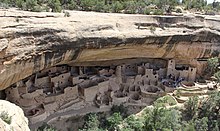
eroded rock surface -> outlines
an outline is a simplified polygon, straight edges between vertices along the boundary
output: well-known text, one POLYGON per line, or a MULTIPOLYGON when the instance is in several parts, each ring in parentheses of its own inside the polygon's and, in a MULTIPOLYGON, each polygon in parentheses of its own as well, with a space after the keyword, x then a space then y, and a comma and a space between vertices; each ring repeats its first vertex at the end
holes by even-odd
POLYGON ((26 117, 25 117, 22 109, 14 104, 11 103, 7 101, 1 100, 0 101, 0 111, 1 115, 0 122, 0 130, 3 131, 30 131, 30 130, 28 126, 28 121, 26 117), (10 118, 6 120, 7 117, 11 117, 10 118), (3 114, 6 117, 2 117, 3 114), (8 120, 10 121, 7 121, 8 120))
POLYGON ((176 16, 153 16, 137 15, 111 14, 88 12, 70 11, 70 17, 64 17, 64 13, 38 13, 19 11, 15 9, 5 10, 0 9, 0 15, 1 19, 0 24, 0 76, 0 89, 2 90, 40 70, 59 64, 80 65, 95 65, 115 63, 120 63, 120 60, 126 63, 127 59, 138 58, 151 58, 174 59, 179 63, 187 63, 198 68, 198 73, 203 69, 203 63, 199 60, 207 58, 213 55, 219 55, 220 29, 220 16, 196 16, 192 15, 176 16))

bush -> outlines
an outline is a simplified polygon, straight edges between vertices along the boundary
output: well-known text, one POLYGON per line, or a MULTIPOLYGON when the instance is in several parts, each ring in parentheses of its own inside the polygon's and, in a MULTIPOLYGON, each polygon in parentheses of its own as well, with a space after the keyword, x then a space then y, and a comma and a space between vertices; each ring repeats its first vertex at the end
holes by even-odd
POLYGON ((82 10, 87 11, 91 11, 92 9, 95 5, 95 1, 93 0, 81 0, 81 4, 80 5, 82 8, 82 10))
POLYGON ((16 3, 17 7, 21 9, 22 9, 23 5, 25 2, 22 0, 17 0, 16 3))
POLYGON ((163 107, 157 107, 157 106, 152 109, 146 109, 145 112, 145 124, 144 128, 146 131, 150 131, 163 130, 163 131, 178 130, 181 128, 181 119, 180 121, 181 116, 180 112, 178 110, 174 109, 167 109, 163 107))
POLYGON ((70 13, 66 11, 64 13, 64 17, 70 17, 70 13))
POLYGON ((123 117, 127 117, 128 115, 127 111, 128 113, 128 111, 126 107, 122 104, 121 105, 117 106, 119 105, 113 105, 111 109, 111 112, 114 113, 119 112, 123 117))
POLYGON ((74 0, 70 0, 70 1, 67 6, 67 7, 69 10, 73 10, 77 8, 77 5, 75 1, 74 0))
POLYGON ((159 107, 164 106, 172 106, 177 104, 175 100, 175 99, 168 95, 161 97, 157 99, 154 103, 154 105, 161 106, 159 107))
POLYGON ((26 9, 29 10, 33 11, 35 6, 37 6, 37 1, 35 0, 26 0, 26 9))
POLYGON ((143 121, 137 118, 136 119, 134 115, 131 115, 125 119, 123 124, 123 128, 129 129, 132 130, 132 129, 136 131, 142 131, 142 130, 144 126, 143 121))
POLYGON ((154 26, 150 26, 150 30, 152 34, 153 33, 157 30, 156 29, 154 26))
POLYGON ((0 117, 3 121, 10 125, 11 123, 11 117, 13 116, 9 116, 9 114, 7 112, 3 111, 2 113, 1 111, 0 117))
POLYGON ((33 6, 35 7, 31 10, 34 12, 39 12, 43 11, 41 6, 37 5, 38 6, 33 6))
POLYGON ((50 0, 49 2, 49 6, 52 10, 52 12, 61 12, 62 9, 61 4, 59 0, 50 0))
POLYGON ((123 9, 123 5, 118 1, 117 1, 113 3, 112 6, 112 12, 117 13, 118 13, 123 9))
POLYGON ((104 12, 104 5, 105 7, 104 1, 96 0, 95 3, 95 4, 92 10, 99 12, 104 12))
POLYGON ((207 131, 208 129, 208 118, 206 117, 201 118, 203 119, 197 119, 194 121, 195 125, 195 127, 196 131, 207 131))
POLYGON ((49 125, 45 123, 43 123, 43 125, 38 128, 37 131, 58 131, 53 127, 52 127, 49 125))
POLYGON ((151 11, 152 10, 147 8, 144 10, 144 14, 149 15, 150 15, 151 11))
POLYGON ((85 123, 83 127, 85 127, 82 129, 90 130, 94 130, 95 131, 99 129, 99 125, 100 123, 98 119, 98 117, 95 113, 91 113, 87 115, 86 114, 85 123))
POLYGON ((9 8, 9 7, 8 3, 1 3, 0 1, 0 7, 7 9, 9 8))
POLYGON ((107 122, 108 130, 111 131, 119 130, 119 124, 121 124, 123 120, 121 114, 119 113, 114 113, 113 115, 108 118, 107 117, 107 122))
POLYGON ((111 7, 108 3, 107 5, 104 5, 103 8, 103 12, 107 13, 111 12, 111 7))
POLYGON ((185 107, 184 114, 186 116, 184 116, 186 120, 190 120, 198 116, 196 116, 197 114, 199 105, 198 104, 198 97, 190 97, 188 101, 184 104, 184 109, 185 107))
POLYGON ((136 1, 126 1, 125 3, 124 1, 123 9, 124 7, 125 11, 124 13, 129 14, 135 14, 136 12, 136 6, 137 6, 135 2, 136 1))
POLYGON ((219 64, 219 62, 218 57, 214 57, 207 60, 208 67, 208 71, 212 74, 211 75, 215 73, 219 64))
POLYGON ((163 10, 157 9, 153 11, 153 15, 163 15, 163 10))

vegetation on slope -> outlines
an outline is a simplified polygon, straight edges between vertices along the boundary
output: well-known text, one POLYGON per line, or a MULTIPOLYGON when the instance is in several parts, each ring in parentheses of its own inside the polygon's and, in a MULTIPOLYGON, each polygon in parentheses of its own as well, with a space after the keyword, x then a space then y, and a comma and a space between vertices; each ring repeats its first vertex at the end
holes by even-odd
MULTIPOLYGON (((170 130, 195 131, 207 131, 209 130, 216 131, 220 129, 220 114, 219 110, 220 104, 220 94, 219 92, 209 96, 208 98, 203 100, 199 100, 198 97, 193 97, 188 100, 184 105, 184 109, 180 109, 171 107, 169 108, 164 106, 160 104, 154 104, 157 106, 145 108, 141 115, 135 116, 136 115, 131 115, 127 117, 123 118, 118 111, 106 118, 99 118, 97 114, 90 114, 86 117, 89 117, 86 122, 82 130, 85 131, 91 131, 95 130, 99 131, 104 130, 113 131, 117 130, 118 131, 142 131, 159 130, 166 131, 170 130), (106 124, 101 124, 103 122, 106 124)), ((165 99, 167 99, 167 95, 166 97, 165 99)), ((161 100, 160 101, 161 104, 161 100)))
POLYGON ((219 2, 215 2, 208 6, 206 0, 184 0, 181 2, 178 0, 47 0, 49 1, 41 0, 0 0, 0 7, 15 7, 19 8, 23 10, 35 11, 37 12, 44 11, 61 12, 62 9, 77 10, 87 11, 108 12, 112 12, 119 13, 119 12, 136 14, 157 14, 170 13, 171 11, 175 11, 179 13, 183 11, 179 8, 174 9, 177 6, 181 6, 188 10, 192 9, 199 10, 204 10, 209 11, 216 10, 216 11, 220 9, 220 5, 219 2))

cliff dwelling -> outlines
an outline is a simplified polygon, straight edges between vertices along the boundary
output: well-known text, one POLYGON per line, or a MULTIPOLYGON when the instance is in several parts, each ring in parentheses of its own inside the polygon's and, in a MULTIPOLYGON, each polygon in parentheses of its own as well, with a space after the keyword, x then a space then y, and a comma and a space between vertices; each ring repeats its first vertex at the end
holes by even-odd
MULTIPOLYGON (((57 127, 62 127, 62 120, 67 123, 65 118, 80 117, 90 113, 110 112, 112 107, 124 105, 130 114, 134 114, 147 106, 151 106, 158 98, 165 96, 171 96, 177 103, 182 104, 187 101, 189 97, 199 95, 205 96, 219 90, 218 78, 209 76, 211 70, 207 71, 208 65, 208 60, 213 57, 219 60, 220 54, 220 30, 219 17, 198 14, 164 15, 122 14, 89 12, 79 11, 69 11, 69 17, 64 13, 40 12, 42 13, 24 11, 13 9, 8 10, 4 9, 0 9, 0 22, 0 98, 12 102, 22 108, 29 121, 29 125, 31 129, 36 129, 45 122, 50 123, 56 120, 57 127)), ((219 61, 217 63, 215 71, 218 71, 219 61)), ((77 125, 77 123, 68 123, 77 125)))
POLYGON ((7 100, 16 104, 22 108, 32 124, 42 121, 55 112, 64 111, 71 107, 71 109, 77 108, 82 108, 87 105, 94 105, 98 108, 108 107, 112 107, 112 105, 119 105, 124 103, 141 104, 148 104, 153 100, 159 96, 164 96, 167 92, 174 91, 183 81, 192 82, 196 81, 196 68, 188 65, 178 65, 174 59, 167 60, 157 59, 151 59, 149 63, 143 62, 129 64, 125 64, 106 66, 81 66, 59 65, 42 70, 14 84, 5 90, 7 100))

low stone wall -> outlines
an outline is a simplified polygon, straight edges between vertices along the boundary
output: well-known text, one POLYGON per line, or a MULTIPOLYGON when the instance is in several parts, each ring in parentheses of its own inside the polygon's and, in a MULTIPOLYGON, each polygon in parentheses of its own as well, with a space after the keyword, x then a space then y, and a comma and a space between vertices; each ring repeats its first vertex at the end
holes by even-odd
POLYGON ((190 92, 184 92, 186 91, 182 92, 184 91, 180 91, 179 95, 180 93, 180 96, 184 96, 188 97, 193 96, 204 95, 208 94, 208 92, 200 91, 196 92, 192 92, 188 91, 190 92))
POLYGON ((49 113, 45 112, 44 112, 41 114, 36 116, 32 116, 28 117, 29 120, 31 124, 37 123, 37 122, 45 120, 49 115, 49 113))
POLYGON ((116 97, 114 97, 113 100, 113 104, 115 105, 119 105, 128 101, 129 97, 125 96, 127 97, 120 97, 122 98, 116 97))
POLYGON ((144 97, 157 98, 155 97, 163 96, 167 93, 163 92, 165 93, 153 93, 147 92, 142 90, 141 92, 141 96, 144 97))
POLYGON ((31 93, 24 94, 23 93, 22 98, 27 99, 31 99, 37 97, 41 95, 44 95, 43 90, 44 89, 40 89, 38 90, 37 90, 31 93))

